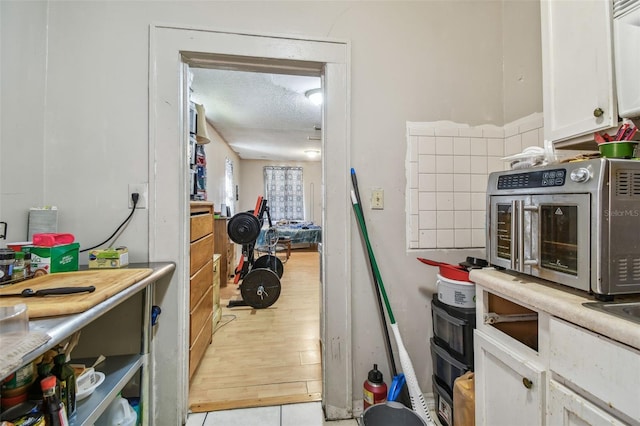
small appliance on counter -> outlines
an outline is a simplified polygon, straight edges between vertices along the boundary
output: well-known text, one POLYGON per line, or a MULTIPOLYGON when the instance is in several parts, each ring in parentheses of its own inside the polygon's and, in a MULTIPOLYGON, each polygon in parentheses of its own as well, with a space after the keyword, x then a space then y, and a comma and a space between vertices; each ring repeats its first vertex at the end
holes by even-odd
POLYGON ((611 300, 614 295, 640 293, 640 241, 636 235, 640 225, 640 160, 600 158, 590 160, 549 165, 537 168, 490 173, 488 181, 486 227, 487 233, 486 254, 490 264, 548 280, 592 293, 599 299, 611 300))

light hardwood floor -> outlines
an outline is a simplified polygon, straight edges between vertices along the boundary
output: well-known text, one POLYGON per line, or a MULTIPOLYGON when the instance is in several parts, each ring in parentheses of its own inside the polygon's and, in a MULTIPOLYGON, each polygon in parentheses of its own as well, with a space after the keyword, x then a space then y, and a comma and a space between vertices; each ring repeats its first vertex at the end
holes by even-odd
POLYGON ((214 333, 212 342, 191 381, 189 395, 189 404, 191 412, 202 412, 315 401, 320 401, 322 389, 319 326, 320 304, 319 255, 318 251, 306 251, 294 250, 284 266, 284 273, 281 279, 281 294, 275 304, 266 309, 254 309, 250 307, 227 308, 228 300, 239 298, 239 289, 231 280, 221 291, 222 318, 214 333))

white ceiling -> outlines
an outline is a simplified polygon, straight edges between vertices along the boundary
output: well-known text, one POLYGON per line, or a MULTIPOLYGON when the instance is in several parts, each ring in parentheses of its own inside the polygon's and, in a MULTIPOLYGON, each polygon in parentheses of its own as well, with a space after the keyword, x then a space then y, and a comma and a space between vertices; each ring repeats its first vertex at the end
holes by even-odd
POLYGON ((207 120, 242 159, 289 161, 319 161, 320 157, 311 160, 304 150, 321 150, 321 106, 314 105, 305 95, 306 91, 321 87, 321 79, 317 77, 199 68, 190 69, 193 75, 191 100, 205 106, 207 120))

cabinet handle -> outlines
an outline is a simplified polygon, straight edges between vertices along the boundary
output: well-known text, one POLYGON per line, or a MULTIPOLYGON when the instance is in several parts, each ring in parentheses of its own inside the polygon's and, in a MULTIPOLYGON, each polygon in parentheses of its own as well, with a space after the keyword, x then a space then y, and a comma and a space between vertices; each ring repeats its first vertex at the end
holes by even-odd
POLYGON ((525 376, 522 380, 522 382, 525 388, 530 389, 532 388, 533 384, 533 382, 527 378, 525 376))
POLYGON ((599 108, 594 109, 593 115, 595 116, 593 117, 600 117, 604 114, 604 110, 598 107, 599 108))

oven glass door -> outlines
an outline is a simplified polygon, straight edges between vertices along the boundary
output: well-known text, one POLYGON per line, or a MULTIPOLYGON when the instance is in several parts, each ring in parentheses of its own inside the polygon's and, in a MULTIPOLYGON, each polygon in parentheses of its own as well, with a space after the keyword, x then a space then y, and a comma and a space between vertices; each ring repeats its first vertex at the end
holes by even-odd
POLYGON ((530 213, 531 233, 525 232, 525 250, 530 252, 525 254, 524 264, 531 267, 530 274, 572 286, 584 286, 588 289, 590 265, 590 198, 588 194, 569 194, 565 195, 532 196, 530 205, 526 206, 524 210, 525 217, 530 213), (526 242, 530 238, 530 245, 526 242))
POLYGON ((519 198, 511 196, 492 196, 490 200, 490 217, 488 241, 489 251, 488 255, 491 264, 513 270, 517 270, 517 262, 518 250, 517 207, 521 204, 525 203, 527 197, 523 197, 519 198))

